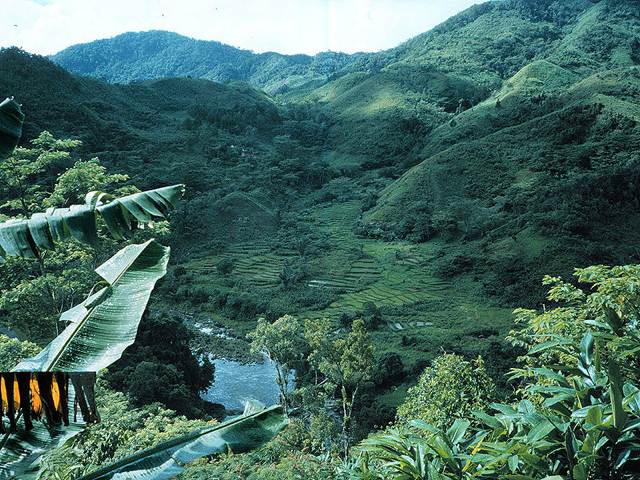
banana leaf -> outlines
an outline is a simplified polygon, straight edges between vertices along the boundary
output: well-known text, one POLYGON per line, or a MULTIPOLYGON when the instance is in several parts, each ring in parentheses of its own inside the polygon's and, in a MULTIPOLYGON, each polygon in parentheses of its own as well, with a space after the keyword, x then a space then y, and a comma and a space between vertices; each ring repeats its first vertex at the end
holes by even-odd
MULTIPOLYGON (((85 424, 81 414, 76 421, 72 421, 70 425, 64 426, 47 425, 41 422, 33 422, 33 429, 28 431, 21 427, 16 433, 6 434, 0 437, 0 480, 10 479, 31 480, 37 478, 40 470, 39 461, 44 453, 63 444, 85 428, 85 424)), ((73 388, 70 389, 68 401, 69 410, 73 408, 74 400, 73 388)))
POLYGON ((13 479, 28 480, 36 477, 39 471, 38 461, 42 454, 59 446, 67 440, 84 429, 84 424, 74 423, 69 426, 49 428, 41 422, 36 422, 33 429, 29 431, 22 429, 16 433, 9 435, 0 452, 0 479, 13 479))
POLYGON ((152 448, 144 450, 80 478, 79 480, 107 480, 111 479, 124 480, 132 479, 141 480, 160 480, 171 479, 183 471, 184 465, 202 457, 228 451, 239 453, 259 447, 268 441, 288 423, 281 406, 274 406, 255 413, 248 413, 215 426, 202 428, 186 435, 164 442, 152 448))
POLYGON ((115 198, 99 192, 89 192, 84 205, 73 205, 67 208, 50 208, 44 213, 35 213, 29 220, 10 220, 0 224, 0 260, 7 255, 27 258, 37 258, 41 250, 54 248, 56 242, 61 242, 73 238, 83 243, 94 244, 98 239, 98 217, 102 219, 112 237, 121 240, 142 224, 166 219, 183 194, 184 186, 179 184, 138 193, 119 198, 115 198))
POLYGON ((71 321, 66 329, 36 356, 22 361, 12 370, 35 372, 41 371, 76 372, 95 372, 108 366, 120 358, 124 350, 134 342, 140 320, 156 282, 165 274, 169 256, 169 248, 151 240, 145 243, 127 246, 95 270, 107 283, 106 287, 91 295, 82 304, 62 313, 61 319, 71 321))
POLYGON ((24 118, 20 105, 11 98, 6 98, 0 105, 0 160, 9 155, 13 150, 21 137, 24 118))

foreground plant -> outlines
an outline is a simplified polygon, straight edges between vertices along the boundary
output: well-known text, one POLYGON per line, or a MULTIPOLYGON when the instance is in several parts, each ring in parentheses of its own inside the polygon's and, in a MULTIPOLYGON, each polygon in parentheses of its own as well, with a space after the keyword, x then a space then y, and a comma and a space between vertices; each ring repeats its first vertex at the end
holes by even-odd
POLYGON ((264 444, 285 427, 288 421, 281 406, 267 408, 257 405, 251 405, 243 415, 214 426, 202 428, 183 436, 159 444, 152 448, 136 453, 113 464, 84 476, 80 480, 107 480, 111 479, 166 480, 173 478, 184 469, 184 465, 202 457, 228 451, 240 453, 256 448, 264 444))
MULTIPOLYGON (((4 433, 3 413, 8 416, 10 432, 0 437, 0 478, 33 478, 38 469, 37 460, 45 448, 57 445, 66 438, 63 432, 72 433, 79 431, 74 412, 74 426, 70 425, 69 400, 72 394, 86 424, 100 422, 94 391, 97 371, 106 368, 121 357, 124 350, 135 341, 139 324, 157 280, 165 275, 169 258, 169 249, 150 239, 145 243, 126 246, 96 270, 104 284, 97 285, 85 301, 62 313, 60 320, 68 326, 37 355, 23 360, 9 372, 0 372, 0 433, 4 433), (43 418, 47 418, 35 429, 31 418, 43 418), (17 421, 22 415, 25 429, 18 429, 17 421)), ((99 192, 88 193, 84 205, 73 205, 68 208, 50 208, 46 212, 33 214, 29 219, 15 219, 0 223, 0 261, 7 256, 42 259, 42 251, 54 249, 57 243, 71 239, 92 244, 98 240, 98 219, 102 221, 114 239, 122 240, 140 225, 166 219, 183 193, 184 185, 175 185, 118 198, 99 192)), ((180 472, 184 464, 194 459, 231 449, 242 451, 261 445, 283 428, 287 421, 281 407, 261 408, 222 424, 203 428, 143 451, 82 478, 90 479, 129 478, 168 479, 180 472)), ((23 117, 16 102, 7 101, 0 104, 0 153, 3 157, 13 149, 20 136, 23 117)), ((51 474, 60 479, 73 478, 86 471, 81 465, 67 465, 51 474)))
POLYGON ((470 419, 458 419, 446 432, 419 420, 413 423, 420 433, 394 432, 372 437, 361 444, 366 470, 373 470, 383 478, 402 479, 504 479, 533 480, 544 478, 557 480, 632 479, 640 469, 640 390, 639 386, 640 338, 638 326, 640 307, 640 266, 594 267, 578 270, 576 275, 581 282, 592 284, 593 292, 589 294, 558 279, 547 278, 546 282, 552 285, 550 298, 566 305, 540 313, 518 310, 520 319, 527 318, 525 327, 511 336, 514 342, 531 347, 521 360, 529 367, 513 370, 512 379, 522 382, 519 401, 513 404, 491 404, 491 411, 475 411, 472 418, 479 426, 473 428, 470 419))

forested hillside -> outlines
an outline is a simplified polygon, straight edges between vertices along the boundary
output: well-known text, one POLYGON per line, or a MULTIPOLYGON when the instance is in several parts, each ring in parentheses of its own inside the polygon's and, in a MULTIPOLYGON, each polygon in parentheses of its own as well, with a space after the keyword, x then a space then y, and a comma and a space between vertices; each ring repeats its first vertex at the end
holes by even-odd
MULTIPOLYGON (((96 168, 75 162, 99 157, 99 186, 124 190, 184 183, 185 196, 158 235, 172 247, 172 261, 141 323, 137 341, 99 382, 101 398, 113 405, 105 422, 77 444, 73 459, 79 461, 110 428, 123 431, 103 453, 90 455, 93 467, 125 457, 129 448, 148 447, 170 409, 192 420, 172 420, 170 430, 181 433, 204 415, 221 416, 221 408, 195 398, 207 389, 212 366, 203 358, 256 362, 266 350, 287 376, 290 367, 297 371, 296 391, 279 390, 285 405, 301 411, 284 435, 256 453, 193 464, 181 478, 288 478, 296 464, 304 478, 478 478, 591 478, 558 451, 598 442, 580 437, 597 418, 614 417, 623 384, 593 356, 593 348, 602 348, 604 362, 638 362, 633 349, 637 294, 637 268, 586 267, 640 262, 640 3, 635 0, 504 0, 477 5, 393 49, 370 54, 258 55, 214 42, 202 42, 167 32, 132 33, 69 48, 48 59, 12 48, 0 51, 0 93, 15 95, 26 115, 21 146, 38 149, 43 137, 59 158, 27 177, 39 188, 32 202, 45 206, 70 194, 61 178, 78 178, 92 186, 96 168), (420 428, 448 443, 456 462, 430 457, 430 470, 416 459, 407 476, 390 476, 408 457, 426 455, 420 428), (482 451, 500 457, 493 471, 474 456, 486 437, 510 443, 511 453, 482 451), (119 417, 130 407, 137 422, 148 415, 155 431, 146 437, 119 417), (599 412, 571 414, 580 404, 595 388, 599 412), (399 436, 371 437, 353 454, 350 446, 392 423, 399 436), (483 416, 466 420, 498 399, 513 405, 495 407, 503 417, 483 416), (175 355, 167 357, 159 331, 174 331, 175 355), (571 366, 579 359, 584 378, 571 366), (592 285, 593 295, 574 288, 592 285), (410 425, 417 417, 432 426, 410 425)), ((0 302, 0 326, 42 345, 56 335, 50 318, 37 309, 22 312, 8 301, 0 302)), ((38 292, 25 288, 38 268, 0 264, 2 296, 27 300, 38 292)), ((636 417, 637 374, 628 369, 624 391, 628 422, 636 417)), ((0 220, 20 214, 13 190, 0 184, 0 220)), ((616 457, 637 448, 603 427, 619 444, 606 454, 616 457)), ((605 461, 585 452, 585 472, 605 461)), ((48 460, 70 466, 63 448, 48 460)), ((633 478, 614 470, 601 478, 633 478)), ((75 278, 83 295, 90 290, 84 279, 75 278)), ((74 262, 88 262, 86 255, 73 254, 74 262)))
POLYGON ((189 77, 206 79, 224 83, 231 81, 243 81, 271 93, 284 92, 291 88, 322 84, 354 60, 367 57, 363 54, 350 55, 341 53, 326 52, 315 55, 284 55, 273 52, 258 54, 213 41, 196 40, 167 31, 151 31, 135 33, 125 33, 113 38, 70 47, 52 56, 52 60, 72 72, 83 75, 89 75, 113 83, 121 83, 167 77, 189 77))

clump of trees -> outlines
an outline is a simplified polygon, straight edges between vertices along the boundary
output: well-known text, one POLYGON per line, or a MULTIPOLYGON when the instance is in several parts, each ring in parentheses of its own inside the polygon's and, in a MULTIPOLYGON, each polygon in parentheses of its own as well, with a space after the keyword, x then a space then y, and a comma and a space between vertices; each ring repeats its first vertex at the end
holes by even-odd
POLYGON ((266 352, 276 365, 282 401, 284 405, 302 408, 302 416, 311 434, 310 441, 321 451, 339 449, 345 458, 353 441, 352 424, 356 405, 366 384, 373 380, 376 365, 372 343, 362 319, 353 321, 350 331, 343 335, 336 334, 328 319, 308 320, 302 324, 296 319, 287 315, 271 323, 264 319, 259 320, 257 329, 249 335, 253 352, 266 352), (299 379, 304 376, 308 378, 293 395, 289 391, 289 371, 296 367, 299 379))
POLYGON ((159 402, 179 414, 192 418, 203 417, 215 413, 213 407, 199 397, 199 393, 207 389, 213 380, 214 367, 207 356, 199 359, 193 354, 190 345, 194 333, 181 321, 165 314, 147 317, 142 319, 134 345, 127 349, 120 360, 113 365, 105 378, 111 388, 128 393, 129 397, 134 405, 141 406, 155 402, 159 402))

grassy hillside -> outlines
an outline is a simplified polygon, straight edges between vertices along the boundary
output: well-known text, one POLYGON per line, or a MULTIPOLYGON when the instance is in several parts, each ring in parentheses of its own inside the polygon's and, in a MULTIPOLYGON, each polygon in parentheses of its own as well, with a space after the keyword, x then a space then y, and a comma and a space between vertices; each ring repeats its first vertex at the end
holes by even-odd
POLYGON ((121 83, 167 77, 186 77, 201 78, 225 83, 231 81, 243 81, 269 92, 283 92, 291 88, 321 84, 353 60, 365 56, 361 54, 351 55, 339 53, 325 52, 314 56, 302 55, 284 55, 273 52, 258 54, 213 41, 195 40, 165 30, 122 34, 112 38, 72 46, 52 56, 53 61, 74 73, 91 76, 113 83, 121 83))
MULTIPOLYGON (((175 264, 160 287, 162 302, 154 308, 178 311, 204 326, 225 328, 231 339, 202 336, 199 346, 218 355, 247 359, 246 333, 252 330, 259 315, 273 319, 288 313, 310 318, 327 317, 343 330, 356 317, 375 310, 376 323, 370 326, 381 356, 400 351, 405 370, 418 372, 442 347, 472 355, 501 352, 494 368, 503 369, 511 355, 499 338, 510 328, 510 312, 476 296, 472 281, 449 282, 437 278, 431 265, 437 244, 413 245, 405 240, 366 239, 352 230, 373 194, 390 181, 375 169, 362 168, 369 158, 366 151, 352 162, 342 153, 333 151, 325 134, 329 116, 317 105, 280 105, 262 93, 242 85, 223 85, 200 79, 166 79, 121 86, 70 75, 47 60, 15 50, 0 52, 0 90, 14 92, 28 116, 25 143, 41 129, 83 140, 82 157, 98 155, 110 171, 128 173, 135 184, 143 188, 178 182, 187 184, 187 200, 174 218, 173 248, 175 264)), ((372 417, 371 422, 384 421, 401 395, 384 396, 384 388, 379 392, 382 417, 372 417)), ((446 91, 446 78, 441 85, 432 85, 433 97, 446 91)), ((397 384, 384 387, 394 392, 397 384)), ((441 78, 434 72, 429 78, 441 78)))

